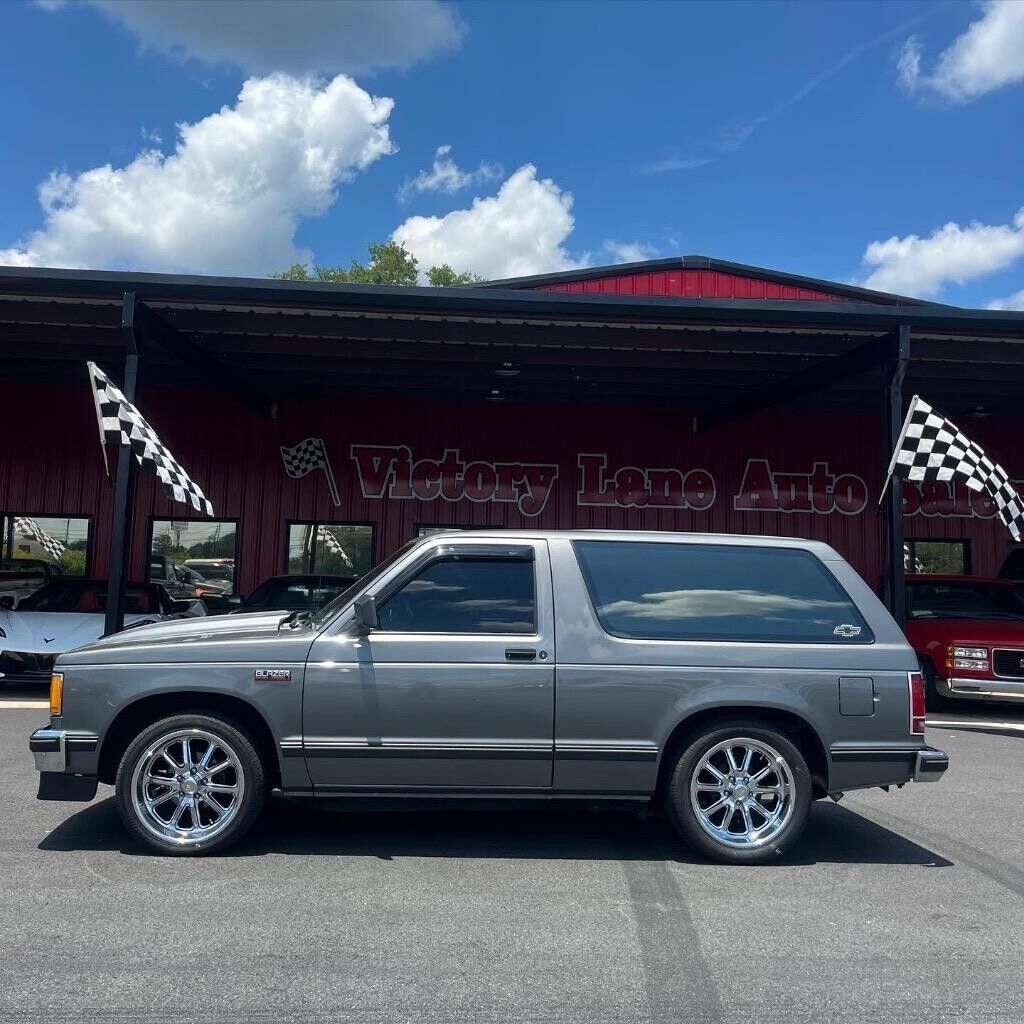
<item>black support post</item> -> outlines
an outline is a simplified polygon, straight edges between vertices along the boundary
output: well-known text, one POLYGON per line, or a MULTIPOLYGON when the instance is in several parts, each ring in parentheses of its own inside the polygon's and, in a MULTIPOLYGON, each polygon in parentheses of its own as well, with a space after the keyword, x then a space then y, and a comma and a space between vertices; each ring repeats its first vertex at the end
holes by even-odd
MULTIPOLYGON (((105 614, 104 636, 123 629, 126 588, 133 524, 133 507, 135 472, 135 459, 129 447, 119 446, 118 456, 105 614)), ((130 403, 137 404, 139 357, 135 326, 136 296, 134 292, 126 292, 123 299, 122 316, 122 331, 126 355, 123 393, 130 403)))
MULTIPOLYGON (((904 325, 897 328, 891 336, 891 353, 883 369, 883 432, 882 475, 884 479, 894 451, 899 441, 904 416, 902 386, 910 361, 910 326, 904 325)), ((884 495, 883 510, 886 534, 886 566, 885 593, 891 614, 902 627, 905 620, 905 585, 903 499, 903 483, 901 478, 894 474, 884 495)))

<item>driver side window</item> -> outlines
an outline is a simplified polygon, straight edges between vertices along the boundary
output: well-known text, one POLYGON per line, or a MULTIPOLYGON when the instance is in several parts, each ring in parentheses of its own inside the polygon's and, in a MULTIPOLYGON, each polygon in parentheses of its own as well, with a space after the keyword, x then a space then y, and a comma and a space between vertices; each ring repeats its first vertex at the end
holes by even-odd
POLYGON ((536 632, 536 609, 533 562, 520 559, 489 557, 464 558, 450 557, 430 563, 378 609, 379 630, 394 632, 480 634, 531 634, 536 632))

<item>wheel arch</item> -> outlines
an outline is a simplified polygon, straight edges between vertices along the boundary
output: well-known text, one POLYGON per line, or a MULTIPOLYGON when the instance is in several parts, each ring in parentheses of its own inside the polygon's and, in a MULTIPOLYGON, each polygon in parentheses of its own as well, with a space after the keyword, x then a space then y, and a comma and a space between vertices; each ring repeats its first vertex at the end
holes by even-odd
POLYGON ((127 704, 119 710, 102 737, 98 761, 98 777, 102 783, 113 784, 122 757, 135 736, 148 725, 168 715, 190 712, 225 716, 246 728, 252 737, 261 756, 270 788, 279 788, 281 784, 281 768, 278 749, 268 722, 260 711, 248 701, 237 695, 205 690, 181 690, 144 695, 127 704))
POLYGON ((659 759, 655 795, 658 800, 662 798, 678 754, 694 736, 714 726, 716 722, 737 718, 752 718, 763 722, 766 727, 773 727, 788 737, 804 756, 812 779, 812 796, 816 799, 826 796, 829 791, 829 763, 825 748, 818 733, 806 718, 790 710, 771 706, 746 703, 734 705, 709 707, 691 712, 676 723, 662 747, 659 759))

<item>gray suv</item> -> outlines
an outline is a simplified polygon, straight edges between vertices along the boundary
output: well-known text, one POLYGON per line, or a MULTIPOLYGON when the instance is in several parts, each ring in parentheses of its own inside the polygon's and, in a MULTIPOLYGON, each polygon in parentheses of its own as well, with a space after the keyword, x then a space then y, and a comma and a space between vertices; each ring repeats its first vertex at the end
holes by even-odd
POLYGON ((59 657, 51 686, 51 724, 31 735, 42 799, 91 800, 99 782, 113 784, 123 824, 143 843, 166 855, 218 852, 238 840, 258 816, 269 791, 317 797, 420 797, 619 801, 663 807, 686 842, 716 860, 738 863, 767 861, 796 841, 813 800, 851 789, 939 779, 949 759, 925 745, 923 691, 916 657, 888 612, 852 568, 826 545, 796 539, 607 531, 551 532, 501 531, 434 535, 411 542, 318 612, 269 612, 163 623, 116 634, 59 657))

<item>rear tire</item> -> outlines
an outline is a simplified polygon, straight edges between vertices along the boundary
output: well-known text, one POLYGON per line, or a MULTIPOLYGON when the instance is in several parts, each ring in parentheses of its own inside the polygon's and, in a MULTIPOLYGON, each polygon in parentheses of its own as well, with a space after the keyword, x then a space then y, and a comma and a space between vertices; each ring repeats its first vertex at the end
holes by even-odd
POLYGON ((223 851, 239 840, 259 816, 266 798, 267 782, 263 763, 251 736, 241 725, 221 716, 197 711, 167 716, 143 730, 128 747, 118 769, 115 782, 116 803, 125 828, 144 845, 164 855, 198 855, 223 851))
POLYGON ((711 859, 725 864, 758 864, 772 861, 795 842, 805 824, 812 797, 812 783, 805 759, 798 748, 782 734, 753 719, 737 718, 716 723, 691 739, 676 758, 665 796, 668 813, 678 832, 689 845, 711 859))

